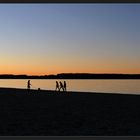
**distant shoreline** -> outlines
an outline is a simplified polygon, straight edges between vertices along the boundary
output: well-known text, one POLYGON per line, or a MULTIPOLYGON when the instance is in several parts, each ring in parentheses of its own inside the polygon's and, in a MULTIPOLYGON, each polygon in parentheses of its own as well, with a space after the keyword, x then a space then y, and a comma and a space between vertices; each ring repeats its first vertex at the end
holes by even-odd
POLYGON ((83 73, 59 73, 61 74, 53 75, 40 75, 42 76, 36 75, 20 75, 6 74, 2 74, 0 75, 0 79, 140 79, 140 74, 99 74, 83 73))

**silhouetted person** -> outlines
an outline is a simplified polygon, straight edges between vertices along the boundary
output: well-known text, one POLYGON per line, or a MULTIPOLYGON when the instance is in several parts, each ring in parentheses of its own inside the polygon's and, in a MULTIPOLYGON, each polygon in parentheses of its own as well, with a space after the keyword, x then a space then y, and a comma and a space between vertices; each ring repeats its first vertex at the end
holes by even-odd
POLYGON ((64 91, 66 91, 66 86, 67 88, 66 82, 65 80, 64 83, 64 91))
POLYGON ((59 92, 61 89, 64 91, 64 88, 62 82, 61 81, 59 82, 60 84, 59 92))
POLYGON ((55 88, 56 92, 58 88, 59 91, 59 84, 57 80, 56 82, 56 90, 55 88))
POLYGON ((28 79, 27 86, 27 90, 29 93, 31 86, 30 79, 29 81, 28 79))

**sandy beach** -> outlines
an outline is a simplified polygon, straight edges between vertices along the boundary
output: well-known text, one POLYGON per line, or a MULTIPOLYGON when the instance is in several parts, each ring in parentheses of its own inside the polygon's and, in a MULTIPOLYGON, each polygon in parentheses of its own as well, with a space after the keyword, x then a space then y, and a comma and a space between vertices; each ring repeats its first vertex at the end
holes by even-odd
POLYGON ((28 94, 26 89, 0 88, 0 136, 136 136, 140 135, 140 95, 115 94, 105 93, 66 92, 59 92, 43 90, 40 91, 36 90, 32 90, 28 94))

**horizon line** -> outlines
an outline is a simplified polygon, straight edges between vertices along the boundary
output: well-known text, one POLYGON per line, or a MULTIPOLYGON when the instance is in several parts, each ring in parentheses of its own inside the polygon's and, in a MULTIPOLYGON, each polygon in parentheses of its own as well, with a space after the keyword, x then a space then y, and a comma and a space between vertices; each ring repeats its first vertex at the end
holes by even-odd
POLYGON ((0 76, 4 75, 8 75, 19 76, 23 75, 26 76, 49 76, 53 75, 56 76, 60 74, 98 74, 96 75, 101 74, 110 74, 119 75, 117 74, 124 75, 140 75, 140 73, 59 73, 55 74, 43 74, 39 75, 35 74, 37 75, 33 74, 34 75, 30 74, 0 74, 0 76))

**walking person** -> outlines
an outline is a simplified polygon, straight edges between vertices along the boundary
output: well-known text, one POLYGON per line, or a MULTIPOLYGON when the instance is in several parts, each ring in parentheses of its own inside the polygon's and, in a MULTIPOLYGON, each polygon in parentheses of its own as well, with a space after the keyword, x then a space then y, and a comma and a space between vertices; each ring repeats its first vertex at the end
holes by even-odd
POLYGON ((59 82, 60 84, 59 92, 61 89, 64 91, 64 88, 62 82, 61 81, 59 82))
POLYGON ((29 93, 31 86, 30 79, 29 81, 28 79, 27 86, 27 90, 29 93))
POLYGON ((64 91, 66 91, 66 86, 67 88, 66 82, 65 80, 64 83, 64 91))
POLYGON ((59 92, 59 84, 57 80, 56 82, 56 87, 55 91, 57 91, 57 88, 59 92))

